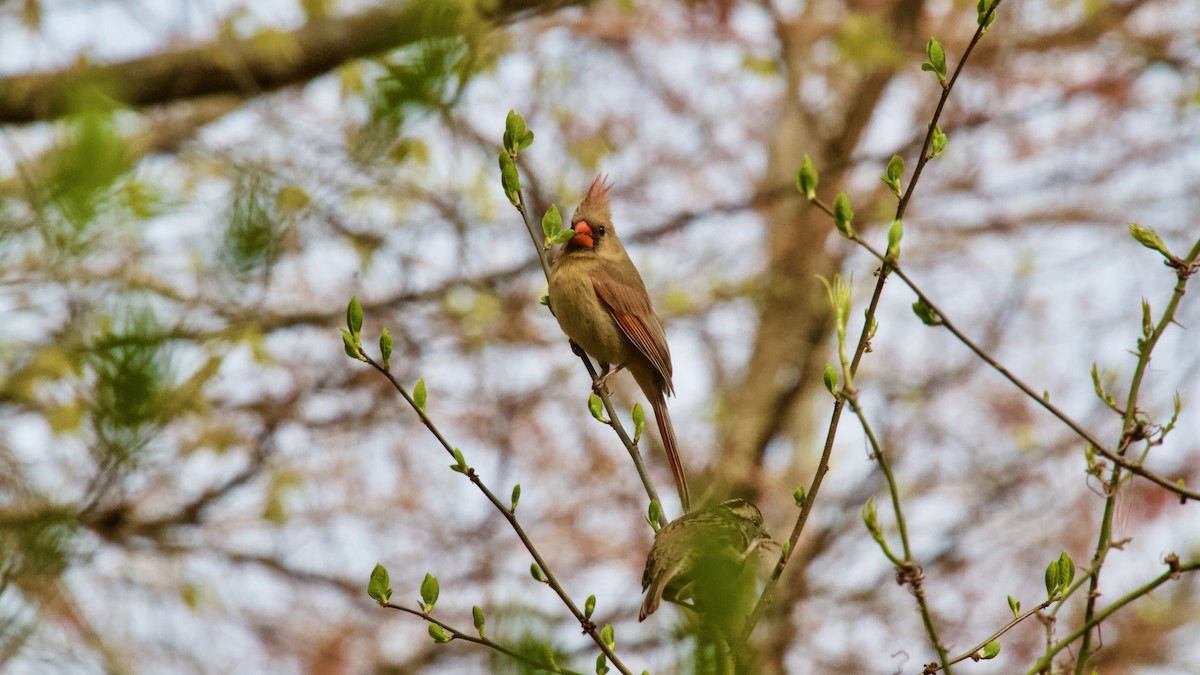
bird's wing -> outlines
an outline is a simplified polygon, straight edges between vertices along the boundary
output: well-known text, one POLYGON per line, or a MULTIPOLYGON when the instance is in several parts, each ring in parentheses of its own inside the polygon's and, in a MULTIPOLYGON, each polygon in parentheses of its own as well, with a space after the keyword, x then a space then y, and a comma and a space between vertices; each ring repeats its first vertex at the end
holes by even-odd
POLYGON ((652 307, 647 294, 638 279, 634 281, 617 278, 603 267, 598 267, 591 272, 593 287, 598 298, 626 336, 652 364, 665 381, 667 394, 673 392, 671 358, 662 324, 652 307))

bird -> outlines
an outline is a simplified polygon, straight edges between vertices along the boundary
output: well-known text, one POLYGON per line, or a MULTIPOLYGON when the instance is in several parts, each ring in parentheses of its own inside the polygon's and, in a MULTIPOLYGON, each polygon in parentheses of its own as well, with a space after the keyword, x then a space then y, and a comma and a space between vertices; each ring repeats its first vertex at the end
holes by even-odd
POLYGON ((726 606, 724 595, 730 582, 738 576, 746 559, 762 546, 775 544, 763 526, 763 516, 755 505, 743 499, 730 499, 710 508, 683 515, 657 530, 647 558, 642 579, 642 589, 647 593, 639 611, 639 621, 643 621, 658 608, 662 600, 694 608, 708 600, 716 600, 708 606, 726 606))
POLYGON ((665 398, 674 394, 671 357, 662 322, 654 310, 642 279, 624 247, 612 222, 609 200, 611 186, 601 174, 593 181, 570 221, 575 234, 563 247, 551 265, 548 296, 550 307, 563 331, 573 343, 600 363, 603 375, 593 384, 597 391, 602 390, 611 376, 624 369, 630 372, 650 404, 676 485, 683 513, 690 511, 690 497, 685 473, 665 398))

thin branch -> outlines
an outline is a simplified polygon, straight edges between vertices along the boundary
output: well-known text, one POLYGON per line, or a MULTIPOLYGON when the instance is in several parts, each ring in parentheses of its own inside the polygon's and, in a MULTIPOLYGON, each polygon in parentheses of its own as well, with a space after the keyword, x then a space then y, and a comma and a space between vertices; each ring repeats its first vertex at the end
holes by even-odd
MULTIPOLYGON (((967 651, 946 661, 946 665, 953 665, 974 657, 990 643, 998 639, 1013 628, 1027 619, 1045 609, 1058 600, 1058 598, 1051 598, 1034 608, 1016 617, 1003 627, 967 651)), ((922 675, 931 675, 942 669, 939 664, 930 664, 922 673, 922 675)))
POLYGON ((381 606, 414 615, 432 624, 440 627, 450 635, 452 639, 465 641, 487 647, 511 657, 528 665, 540 672, 545 671, 570 675, 583 675, 576 671, 562 668, 554 664, 532 659, 514 650, 482 636, 478 636, 459 630, 448 624, 422 611, 385 601, 381 606))
MULTIPOLYGON (((627 667, 622 663, 613 650, 603 640, 594 622, 584 615, 559 582, 538 550, 520 524, 513 510, 504 504, 483 482, 474 469, 468 466, 463 472, 502 515, 519 538, 546 578, 545 583, 550 587, 579 622, 584 632, 593 640, 614 666, 625 675, 632 675, 627 667)), ((385 376, 418 416, 427 429, 431 432, 449 455, 454 459, 456 449, 451 445, 422 408, 418 406, 409 393, 395 378, 390 371, 363 352, 359 344, 359 353, 363 361, 385 376)))
MULTIPOLYGON (((1034 390, 967 337, 948 317, 905 273, 898 262, 892 262, 891 269, 913 292, 916 296, 934 312, 942 325, 977 356, 1062 422, 1103 456, 1126 470, 1144 478, 1177 495, 1182 499, 1200 500, 1200 492, 1188 489, 1167 478, 1123 457, 1109 448, 1078 422, 1034 390)), ((886 259, 884 255, 856 235, 854 241, 882 261, 886 259)), ((1193 256, 1189 261, 1196 261, 1193 256)))
MULTIPOLYGON (((906 520, 902 510, 898 488, 894 476, 882 447, 861 408, 855 392, 844 392, 853 412, 858 417, 864 433, 872 449, 872 454, 887 482, 894 515, 901 540, 904 557, 897 565, 897 579, 908 586, 916 600, 927 635, 938 653, 939 661, 942 667, 948 669, 952 663, 934 625, 932 614, 928 606, 924 586, 924 577, 920 566, 913 557, 908 536, 906 520)), ((880 533, 880 543, 888 557, 892 558, 880 533)))
MULTIPOLYGON (((1174 320, 1175 311, 1185 292, 1188 279, 1196 270, 1195 261, 1200 255, 1200 240, 1198 240, 1185 261, 1167 261, 1183 264, 1175 264, 1177 280, 1172 296, 1159 321, 1150 333, 1138 342, 1138 362, 1131 380, 1123 422, 1123 427, 1116 454, 1124 459, 1129 446, 1133 441, 1148 437, 1144 422, 1138 418, 1137 402, 1140 388, 1154 348, 1162 335, 1174 320)), ((1093 558, 1093 570, 1090 576, 1084 619, 1084 627, 1091 626, 1095 617, 1096 601, 1099 595, 1100 566, 1112 545, 1112 522, 1116 512, 1118 489, 1121 483, 1121 463, 1115 463, 1112 469, 1106 494, 1105 508, 1093 558)), ((1085 628, 1076 662, 1076 675, 1083 675, 1091 650, 1092 633, 1090 628, 1085 628)))
POLYGON ((1044 672, 1051 666, 1053 657, 1076 640, 1088 633, 1115 612, 1131 602, 1149 594, 1153 590, 1167 581, 1178 579, 1181 573, 1200 570, 1200 561, 1181 565, 1175 555, 1171 554, 1167 559, 1168 569, 1153 580, 1120 598, 1103 610, 1095 614, 1078 629, 1049 648, 1044 656, 1028 671, 1028 675, 1044 672))
MULTIPOLYGON (((753 610, 735 644, 734 651, 740 651, 761 618, 802 532, 824 477, 827 472, 838 424, 845 402, 845 397, 837 396, 828 429, 822 455, 791 534, 753 610)), ((929 151, 934 133, 946 102, 970 54, 983 35, 989 19, 996 9, 994 4, 979 21, 979 25, 947 84, 943 90, 927 129, 920 156, 907 190, 898 203, 895 219, 900 221, 915 189, 924 166, 930 160, 929 151)), ((863 328, 850 369, 851 377, 855 374, 863 353, 867 346, 881 293, 891 268, 886 262, 879 270, 876 286, 866 313, 863 328)), ((833 211, 816 199, 812 202, 832 217, 833 211)), ((948 666, 943 659, 942 667, 949 672, 948 666)))

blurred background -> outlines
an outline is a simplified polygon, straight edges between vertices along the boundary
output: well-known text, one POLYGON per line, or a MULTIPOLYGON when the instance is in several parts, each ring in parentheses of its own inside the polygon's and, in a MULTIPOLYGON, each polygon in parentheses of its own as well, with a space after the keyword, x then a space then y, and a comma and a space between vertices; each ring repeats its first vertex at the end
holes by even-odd
MULTIPOLYGON (((568 214, 597 172, 612 177, 615 221, 665 323, 676 367, 675 426, 697 498, 753 497, 779 540, 794 523, 793 489, 810 481, 832 409, 819 373, 837 357, 821 275, 854 275, 851 335, 857 335, 877 267, 795 192, 794 173, 807 153, 821 172, 820 195, 851 194, 858 229, 881 248, 896 202, 879 178, 893 152, 913 166, 941 88, 921 66, 928 36, 938 36, 954 69, 977 24, 973 0, 453 1, 6 0, 0 2, 0 668, 9 673, 513 673, 516 664, 468 643, 433 644, 422 620, 378 607, 365 592, 375 562, 389 568, 397 601, 414 607, 426 571, 442 582, 436 616, 469 632, 473 603, 485 609, 489 637, 526 648, 548 643, 564 666, 591 672, 596 650, 549 589, 530 580, 528 554, 378 373, 345 357, 338 331, 353 293, 365 306, 364 344, 391 329, 397 379, 428 384, 428 412, 498 495, 521 483, 520 519, 576 601, 596 593, 598 621, 615 624, 620 655, 637 672, 688 672, 690 647, 672 606, 637 624, 641 570, 651 539, 644 492, 617 437, 588 414, 589 379, 539 298, 547 291, 531 242, 500 188, 496 159, 508 109, 521 111, 537 139, 521 156, 522 178, 535 220, 553 203, 568 214)), ((950 143, 925 170, 905 221, 904 268, 970 337, 1105 441, 1116 444, 1121 421, 1094 396, 1091 365, 1121 403, 1135 363, 1143 297, 1158 317, 1176 281, 1159 257, 1128 238, 1127 220, 1154 227, 1179 256, 1200 237, 1200 6, 1190 0, 1007 0, 968 63, 940 122, 950 143)), ((909 309, 915 296, 894 279, 884 289, 877 334, 855 381, 865 410, 892 459, 935 621, 951 653, 965 651, 1011 619, 1007 594, 1032 607, 1044 598, 1043 569, 1065 549, 1083 570, 1091 559, 1105 497, 1077 438, 940 329, 924 327, 909 309)), ((887 493, 854 418, 844 417, 827 479, 791 565, 755 638, 762 673, 915 673, 935 658, 911 598, 860 522, 862 504, 887 493)), ((1091 666, 1109 673, 1188 673, 1200 659, 1200 587, 1188 574, 1111 618, 1091 666)), ((1177 428, 1146 460, 1159 473, 1200 486, 1200 305, 1189 294, 1156 352, 1139 401, 1155 423, 1167 422, 1176 390, 1186 403, 1177 428)), ((1115 537, 1130 540, 1108 557, 1100 606, 1161 573, 1164 555, 1200 556, 1197 511, 1140 479, 1123 490, 1115 537)), ((1043 649, 1045 628, 1031 620, 1006 635, 997 660, 959 667, 970 673, 1023 673, 1043 649)), ((670 515, 679 509, 654 430, 641 442, 670 515)), ((642 397, 630 377, 618 374, 612 388, 623 414, 642 397)), ((1082 596, 1058 615, 1060 637, 1079 624, 1082 596)))

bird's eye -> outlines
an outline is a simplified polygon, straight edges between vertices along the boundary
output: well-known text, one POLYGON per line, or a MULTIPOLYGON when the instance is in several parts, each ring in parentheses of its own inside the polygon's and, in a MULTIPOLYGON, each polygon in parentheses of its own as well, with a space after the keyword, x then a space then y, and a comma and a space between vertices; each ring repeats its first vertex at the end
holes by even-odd
POLYGON ((599 235, 604 235, 606 231, 606 229, 604 225, 599 225, 597 229, 598 236, 599 235))

